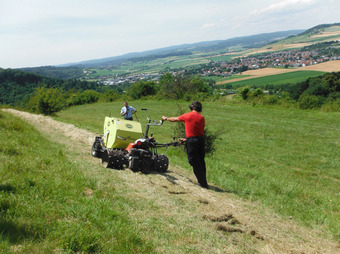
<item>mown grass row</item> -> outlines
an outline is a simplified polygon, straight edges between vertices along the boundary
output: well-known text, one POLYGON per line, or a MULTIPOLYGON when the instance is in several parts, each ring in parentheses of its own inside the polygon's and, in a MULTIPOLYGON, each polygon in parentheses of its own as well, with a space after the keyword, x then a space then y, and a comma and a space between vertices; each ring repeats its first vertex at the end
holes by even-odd
MULTIPOLYGON (((224 129, 222 138, 217 145, 217 150, 213 156, 207 158, 208 176, 208 182, 247 199, 260 201, 264 205, 272 208, 279 213, 302 223, 310 227, 319 227, 337 239, 340 235, 340 187, 339 183, 340 179, 340 118, 338 113, 326 113, 318 111, 306 111, 276 107, 257 106, 221 103, 210 103, 206 102, 203 106, 203 113, 206 118, 207 127, 212 131, 224 129)), ((123 102, 115 102, 80 106, 68 109, 59 113, 57 119, 63 121, 73 123, 77 126, 101 133, 104 117, 108 115, 118 117, 123 102)), ((187 108, 187 102, 156 101, 131 101, 129 104, 137 108, 148 108, 150 119, 160 119, 161 115, 174 116, 178 115, 178 107, 187 108)), ((151 132, 158 141, 169 142, 172 138, 174 124, 166 122, 162 127, 152 128, 151 132)), ((184 153, 178 148, 172 148, 165 151, 170 157, 171 164, 177 164, 191 171, 184 153)), ((143 114, 140 110, 137 114, 143 126, 146 122, 143 114)))
MULTIPOLYGON (((99 252, 112 253, 144 253, 152 252, 151 244, 141 238, 136 230, 136 224, 129 219, 123 209, 132 202, 116 192, 114 185, 100 185, 95 177, 89 177, 84 172, 89 165, 76 159, 77 151, 68 151, 64 146, 49 141, 32 127, 25 122, 0 111, 0 247, 1 253, 10 253, 14 252, 23 253, 69 253, 73 252, 82 253, 95 253, 99 252)), ((101 167, 92 167, 92 170, 101 170, 101 167)), ((113 183, 117 180, 111 175, 113 183)))

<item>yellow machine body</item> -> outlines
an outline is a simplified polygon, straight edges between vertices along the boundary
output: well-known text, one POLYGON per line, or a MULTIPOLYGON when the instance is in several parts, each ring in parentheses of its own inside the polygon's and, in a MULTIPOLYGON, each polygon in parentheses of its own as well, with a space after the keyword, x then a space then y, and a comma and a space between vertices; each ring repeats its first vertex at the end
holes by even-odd
POLYGON ((111 117, 105 117, 104 126, 104 134, 103 141, 106 148, 116 148, 125 149, 129 144, 134 142, 138 139, 142 137, 142 128, 140 123, 135 121, 125 120, 117 118, 111 117))

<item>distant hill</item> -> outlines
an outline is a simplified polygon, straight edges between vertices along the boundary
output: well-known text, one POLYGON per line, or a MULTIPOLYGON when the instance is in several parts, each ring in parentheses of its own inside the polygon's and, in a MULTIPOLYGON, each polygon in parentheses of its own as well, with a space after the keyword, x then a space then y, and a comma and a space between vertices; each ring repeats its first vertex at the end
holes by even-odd
POLYGON ((292 48, 293 47, 297 48, 307 46, 313 44, 329 41, 335 41, 340 40, 340 23, 336 23, 332 24, 324 24, 316 26, 307 30, 302 33, 295 35, 290 36, 284 39, 269 45, 273 47, 271 51, 286 49, 292 48))
POLYGON ((39 75, 52 78, 63 79, 79 79, 83 77, 84 75, 82 68, 72 66, 68 67, 45 66, 40 67, 24 68, 19 69, 25 72, 30 72, 39 75))
POLYGON ((69 90, 76 91, 83 91, 89 89, 101 91, 102 85, 98 84, 94 82, 82 81, 74 79, 68 79, 68 80, 45 77, 31 73, 19 70, 7 69, 0 69, 0 104, 7 104, 13 106, 23 106, 38 87, 42 87, 51 88, 49 87, 58 88, 68 92, 69 90))
POLYGON ((286 31, 270 33, 265 33, 256 35, 241 37, 237 37, 225 40, 208 41, 190 44, 185 44, 181 45, 162 48, 148 51, 131 53, 119 56, 85 61, 74 63, 59 65, 62 67, 72 66, 85 67, 101 67, 111 65, 120 65, 128 61, 136 61, 142 58, 146 58, 148 60, 152 60, 152 59, 169 57, 171 55, 192 54, 189 52, 194 52, 201 51, 206 52, 227 49, 228 47, 241 46, 244 48, 260 47, 269 43, 275 41, 285 38, 289 36, 296 35, 304 31, 305 30, 289 30, 291 31, 286 31))
POLYGON ((312 28, 311 28, 300 34, 300 36, 305 35, 317 34, 323 32, 325 29, 336 26, 340 26, 340 23, 336 23, 332 24, 324 24, 318 25, 312 28))
POLYGON ((322 24, 306 30, 294 30, 260 34, 249 36, 230 38, 232 39, 200 42, 196 43, 179 45, 140 52, 134 52, 118 56, 96 59, 74 63, 70 63, 57 66, 46 66, 31 68, 26 68, 20 69, 26 72, 31 72, 40 75, 54 78, 69 79, 99 80, 103 77, 112 77, 116 75, 134 75, 137 73, 152 73, 172 70, 178 68, 186 68, 193 65, 206 64, 211 61, 222 60, 230 60, 236 57, 245 57, 249 55, 300 48, 320 43, 332 41, 340 41, 340 23, 322 24))

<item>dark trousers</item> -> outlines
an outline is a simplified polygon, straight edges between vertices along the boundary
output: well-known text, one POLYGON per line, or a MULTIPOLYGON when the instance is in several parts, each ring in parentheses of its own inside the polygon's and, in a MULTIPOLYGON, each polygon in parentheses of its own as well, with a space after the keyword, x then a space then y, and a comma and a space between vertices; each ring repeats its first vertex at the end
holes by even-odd
POLYGON ((125 118, 125 120, 133 120, 132 116, 131 118, 125 118))
POLYGON ((206 166, 204 158, 205 158, 205 137, 203 136, 199 136, 197 137, 193 137, 187 138, 186 146, 187 150, 188 160, 190 164, 193 168, 194 173, 197 179, 199 184, 203 187, 208 187, 207 181, 206 178, 206 166))

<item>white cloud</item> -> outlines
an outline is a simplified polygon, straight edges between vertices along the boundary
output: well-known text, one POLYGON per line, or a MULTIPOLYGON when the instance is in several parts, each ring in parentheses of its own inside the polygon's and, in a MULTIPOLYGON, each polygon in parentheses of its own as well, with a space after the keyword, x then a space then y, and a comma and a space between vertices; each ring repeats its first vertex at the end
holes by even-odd
POLYGON ((216 26, 216 24, 212 23, 209 23, 205 24, 201 27, 204 29, 211 28, 216 26))
POLYGON ((255 9, 251 11, 250 12, 251 15, 262 14, 260 13, 279 12, 286 11, 297 10, 302 9, 314 3, 316 1, 312 0, 284 0, 286 1, 281 1, 277 3, 271 5, 265 8, 258 10, 259 9, 255 9))

